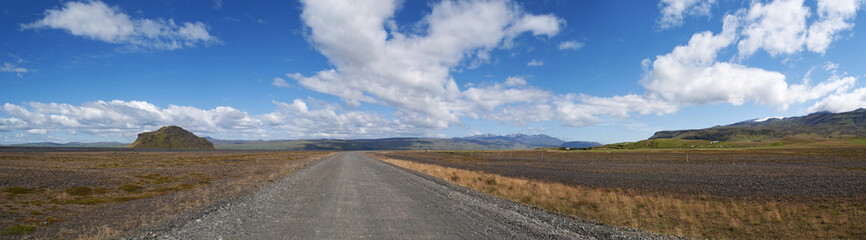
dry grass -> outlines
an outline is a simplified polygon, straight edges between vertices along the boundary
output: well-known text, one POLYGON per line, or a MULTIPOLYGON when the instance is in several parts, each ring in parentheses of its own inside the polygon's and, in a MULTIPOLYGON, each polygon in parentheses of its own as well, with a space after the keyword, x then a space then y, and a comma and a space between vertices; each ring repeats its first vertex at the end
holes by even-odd
POLYGON ((75 151, 30 151, 24 148, 19 151, 5 149, 0 154, 0 227, 5 229, 0 239, 20 234, 33 238, 69 238, 100 239, 118 236, 141 227, 157 223, 164 219, 180 215, 220 200, 246 194, 299 168, 331 154, 326 152, 213 151, 138 151, 134 150, 100 151, 79 150, 75 151))
POLYGON ((505 198, 514 201, 537 206, 556 212, 599 221, 608 224, 628 227, 668 234, 698 238, 727 239, 866 239, 866 228, 862 227, 866 219, 866 202, 842 202, 818 204, 810 204, 774 201, 754 202, 703 196, 685 197, 681 195, 637 193, 619 189, 591 188, 558 183, 507 177, 486 173, 393 159, 376 156, 386 162, 446 180, 462 186, 505 198))

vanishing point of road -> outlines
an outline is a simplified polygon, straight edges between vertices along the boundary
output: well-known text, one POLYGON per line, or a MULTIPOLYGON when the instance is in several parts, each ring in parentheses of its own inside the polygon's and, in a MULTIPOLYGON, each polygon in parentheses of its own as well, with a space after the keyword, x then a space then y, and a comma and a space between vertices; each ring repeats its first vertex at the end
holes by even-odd
POLYGON ((655 234, 603 225, 589 221, 579 220, 504 200, 466 189, 438 179, 405 170, 368 157, 360 152, 342 152, 308 166, 249 195, 193 218, 187 222, 178 224, 168 232, 154 233, 144 238, 175 239, 633 239, 666 238, 655 234))

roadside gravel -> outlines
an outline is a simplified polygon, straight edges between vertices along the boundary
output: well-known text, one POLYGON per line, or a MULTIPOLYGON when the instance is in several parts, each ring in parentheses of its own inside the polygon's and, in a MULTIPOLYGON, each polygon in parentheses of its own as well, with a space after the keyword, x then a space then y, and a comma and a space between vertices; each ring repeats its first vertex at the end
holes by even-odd
POLYGON ((670 237, 634 230, 608 226, 590 221, 571 218, 473 191, 432 177, 401 169, 368 157, 359 152, 345 152, 317 162, 247 196, 199 212, 172 222, 168 222, 152 231, 141 232, 131 239, 384 239, 665 239, 670 237))

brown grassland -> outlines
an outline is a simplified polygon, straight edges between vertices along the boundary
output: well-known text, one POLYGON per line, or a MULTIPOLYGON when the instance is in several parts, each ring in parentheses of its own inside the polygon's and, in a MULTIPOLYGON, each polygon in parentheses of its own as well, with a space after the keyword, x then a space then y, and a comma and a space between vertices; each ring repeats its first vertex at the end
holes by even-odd
POLYGON ((208 205, 219 200, 225 200, 248 193, 297 169, 331 154, 327 152, 214 151, 177 151, 108 149, 0 148, 0 238, 63 238, 100 239, 108 237, 116 237, 208 205))
POLYGON ((838 148, 834 149, 748 149, 726 150, 654 150, 609 152, 581 151, 405 151, 373 153, 369 155, 389 163, 443 179, 459 185, 526 204, 538 206, 556 212, 614 225, 694 238, 727 239, 866 239, 866 148, 838 148))

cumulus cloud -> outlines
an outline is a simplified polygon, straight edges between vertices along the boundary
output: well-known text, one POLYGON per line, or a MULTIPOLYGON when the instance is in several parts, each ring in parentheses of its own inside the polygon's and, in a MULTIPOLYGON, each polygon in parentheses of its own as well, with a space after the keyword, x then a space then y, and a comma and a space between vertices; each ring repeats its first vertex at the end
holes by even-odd
POLYGON ((511 76, 513 77, 508 77, 504 83, 505 86, 524 86, 528 84, 528 83, 523 77, 515 76, 511 76))
POLYGON ((804 47, 810 51, 823 54, 832 41, 836 40, 838 32, 853 28, 853 21, 861 4, 860 0, 818 0, 817 19, 809 25, 808 18, 813 15, 809 8, 803 5, 803 0, 777 0, 766 4, 759 2, 755 2, 744 16, 745 26, 743 30, 744 39, 738 43, 740 57, 748 57, 760 49, 764 49, 773 56, 794 54, 803 51, 804 47))
POLYGON ((854 27, 853 21, 857 12, 862 4, 862 0, 819 0, 817 10, 820 20, 810 26, 806 39, 806 46, 811 51, 819 53, 824 53, 832 41, 836 40, 836 34, 841 31, 850 29, 854 27))
POLYGON ((147 48, 163 50, 172 50, 193 47, 202 44, 211 44, 221 42, 215 37, 210 35, 205 24, 201 22, 185 22, 178 24, 172 19, 136 19, 129 16, 116 6, 109 6, 101 1, 79 2, 66 2, 61 8, 45 10, 45 18, 26 24, 21 24, 22 29, 35 29, 48 28, 65 30, 74 35, 115 44, 122 44, 137 48, 147 48))
POLYGON ((47 130, 43 129, 30 129, 26 131, 29 133, 34 134, 47 134, 47 130))
POLYGON ((565 41, 560 43, 558 47, 560 51, 561 50, 578 50, 582 48, 585 44, 581 42, 574 40, 570 40, 572 41, 565 41))
POLYGON ((272 81, 272 83, 271 83, 273 86, 287 88, 292 86, 284 79, 277 77, 275 77, 272 81))
POLYGON ((709 16, 711 8, 715 2, 715 0, 661 0, 659 3, 659 7, 661 12, 661 16, 657 22, 659 28, 666 29, 681 26, 683 22, 683 18, 688 15, 699 15, 709 16))
POLYGON ((743 28, 744 39, 738 43, 739 52, 741 56, 749 56, 760 49, 764 49, 774 56, 781 54, 791 54, 801 51, 805 39, 806 19, 810 14, 809 8, 803 5, 803 0, 778 0, 765 4, 755 1, 745 16, 745 20, 749 24, 743 28))
MULTIPOLYGON (((656 57, 642 82, 647 91, 647 98, 659 99, 666 103, 681 106, 688 106, 710 104, 725 102, 736 105, 752 102, 765 105, 775 105, 784 110, 791 104, 804 102, 817 99, 837 90, 846 90, 854 85, 854 78, 834 76, 826 81, 814 86, 807 81, 801 84, 789 85, 784 74, 729 62, 717 62, 717 55, 719 51, 733 44, 737 39, 741 19, 735 15, 726 15, 723 30, 720 34, 705 32, 694 34, 687 45, 678 46, 670 53, 656 57)), ((765 8, 759 2, 754 7, 765 8)), ((777 29, 783 33, 787 30, 777 29)))
POLYGON ((866 108, 866 88, 858 88, 851 92, 835 93, 820 100, 808 109, 809 112, 827 111, 834 112, 841 112, 852 111, 861 108, 866 108))
POLYGON ((545 62, 534 59, 527 63, 527 66, 535 67, 539 67, 544 65, 544 63, 545 62))
POLYGON ((549 37, 558 33, 565 21, 552 15, 536 15, 524 12, 518 5, 510 1, 494 0, 443 1, 432 6, 432 10, 418 25, 425 27, 421 33, 401 33, 392 18, 398 1, 384 0, 361 3, 342 0, 324 0, 320 1, 302 1, 304 8, 301 17, 310 29, 309 37, 319 51, 333 63, 336 68, 323 70, 309 77, 296 73, 288 75, 304 87, 316 91, 338 96, 349 101, 373 103, 396 107, 396 116, 406 122, 412 122, 432 128, 443 128, 460 123, 459 117, 466 115, 463 95, 449 72, 463 64, 476 65, 488 61, 492 50, 503 47, 510 47, 513 39, 525 33, 540 37, 549 37))
MULTIPOLYGON (((514 2, 503 0, 444 1, 433 5, 431 13, 422 19, 420 33, 403 33, 392 18, 397 1, 384 0, 361 6, 330 1, 305 1, 302 18, 310 29, 310 40, 336 67, 308 76, 297 73, 286 74, 305 88, 337 96, 356 106, 363 102, 396 107, 395 117, 403 123, 422 128, 440 129, 461 124, 462 116, 522 124, 528 121, 559 121, 568 126, 581 126, 599 123, 606 117, 622 118, 634 114, 669 114, 688 106, 722 103, 740 105, 749 102, 786 109, 791 104, 819 99, 839 88, 846 89, 853 85, 853 78, 835 77, 816 85, 810 83, 790 84, 783 73, 717 60, 720 51, 736 45, 742 60, 761 48, 774 55, 794 53, 802 49, 808 38, 803 29, 808 29, 805 19, 810 13, 800 0, 779 0, 768 3, 754 2, 749 8, 730 13, 723 18, 723 30, 718 34, 708 31, 694 34, 688 43, 677 47, 671 52, 644 61, 646 71, 639 83, 647 90, 642 94, 607 97, 598 97, 581 94, 557 94, 527 85, 523 78, 510 78, 501 83, 496 82, 470 86, 462 90, 456 85, 450 73, 462 64, 472 65, 489 60, 491 51, 500 47, 509 48, 511 40, 523 32, 538 36, 554 36, 565 23, 554 15, 536 15, 524 12, 514 2)), ((660 6, 664 12, 660 24, 668 27, 680 24, 684 15, 708 15, 714 1, 663 1, 660 6)), ((834 4, 821 2, 817 22, 827 19, 853 20, 850 4, 834 4)), ((560 43, 559 49, 579 49, 583 44, 574 40, 560 43)), ((527 66, 542 66, 542 61, 532 60, 527 66)))
POLYGON ((2 111, 12 118, 0 118, 0 129, 7 130, 39 129, 44 130, 72 131, 92 133, 121 133, 130 134, 167 125, 178 125, 199 132, 219 133, 236 132, 255 132, 262 124, 261 120, 253 118, 246 113, 230 107, 219 107, 208 110, 204 110, 193 107, 171 105, 167 108, 160 108, 147 102, 114 100, 106 101, 87 102, 79 106, 59 103, 51 103, 31 102, 21 105, 7 103, 2 106, 2 111))
POLYGON ((151 131, 166 125, 177 125, 196 133, 219 138, 238 139, 279 139, 294 138, 298 139, 321 138, 351 138, 403 136, 417 136, 429 134, 431 130, 419 128, 373 113, 358 111, 344 111, 339 105, 329 104, 313 99, 304 100, 296 99, 290 103, 274 101, 275 111, 268 113, 255 115, 227 106, 221 106, 210 109, 200 109, 195 107, 170 105, 165 109, 144 101, 126 101, 120 100, 88 102, 81 105, 33 102, 18 104, 5 103, 0 109, 8 118, 0 117, 0 132, 9 132, 45 135, 51 132, 60 132, 97 135, 109 137, 121 137, 134 138, 135 134, 145 131, 151 131))
POLYGON ((311 109, 306 102, 300 99, 296 99, 291 103, 272 101, 278 108, 274 112, 262 115, 262 119, 271 128, 281 130, 289 136, 295 138, 356 138, 390 136, 415 136, 424 134, 429 130, 416 128, 409 125, 403 124, 399 121, 392 121, 379 114, 359 111, 342 111, 338 105, 324 104, 317 109, 311 109))

